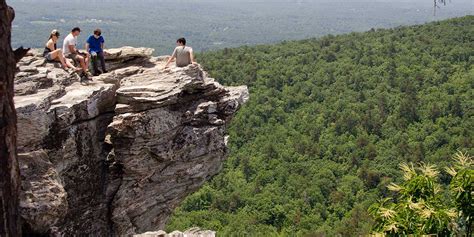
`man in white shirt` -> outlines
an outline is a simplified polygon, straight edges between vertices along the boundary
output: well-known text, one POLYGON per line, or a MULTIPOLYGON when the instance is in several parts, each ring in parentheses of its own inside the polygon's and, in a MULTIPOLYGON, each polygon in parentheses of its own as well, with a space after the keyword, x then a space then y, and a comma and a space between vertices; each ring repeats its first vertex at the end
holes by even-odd
POLYGON ((181 38, 177 40, 177 46, 174 51, 172 55, 168 61, 165 66, 166 69, 172 61, 174 59, 176 59, 176 66, 179 67, 185 67, 190 64, 194 64, 195 63, 194 59, 193 50, 191 47, 186 46, 186 40, 185 38, 181 38))
POLYGON ((79 27, 76 27, 72 29, 71 33, 66 36, 63 42, 63 53, 66 58, 69 58, 74 60, 74 61, 79 63, 82 69, 82 76, 87 75, 89 59, 89 57, 88 53, 82 53, 78 51, 76 47, 77 43, 77 37, 80 33, 80 31, 81 31, 79 27))

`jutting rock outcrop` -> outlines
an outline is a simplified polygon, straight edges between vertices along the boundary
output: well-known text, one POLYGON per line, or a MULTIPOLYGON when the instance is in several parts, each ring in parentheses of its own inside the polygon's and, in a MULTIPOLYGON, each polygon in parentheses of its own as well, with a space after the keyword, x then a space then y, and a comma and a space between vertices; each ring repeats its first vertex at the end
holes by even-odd
POLYGON ((60 69, 57 64, 48 63, 37 54, 26 57, 19 63, 15 81, 15 103, 18 115, 18 148, 22 181, 21 210, 25 233, 36 234, 67 235, 124 236, 162 229, 173 209, 189 194, 196 190, 207 180, 218 172, 227 153, 225 128, 234 114, 248 98, 247 87, 224 87, 208 76, 197 64, 182 68, 163 69, 166 57, 152 57, 152 49, 124 47, 109 50, 106 60, 111 72, 93 78, 91 82, 81 83, 78 75, 60 69))
POLYGON ((148 232, 140 234, 134 235, 132 236, 135 237, 213 237, 217 236, 215 231, 203 230, 195 227, 189 229, 184 232, 176 231, 170 232, 172 233, 167 233, 161 230, 159 231, 148 232))

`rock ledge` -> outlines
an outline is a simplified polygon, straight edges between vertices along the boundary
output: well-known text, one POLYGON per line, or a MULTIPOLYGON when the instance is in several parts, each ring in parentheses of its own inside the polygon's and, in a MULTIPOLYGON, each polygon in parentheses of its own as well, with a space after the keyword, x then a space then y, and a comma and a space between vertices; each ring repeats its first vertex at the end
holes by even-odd
POLYGON ((163 228, 172 210, 189 194, 195 191, 208 179, 218 173, 227 154, 225 129, 234 114, 248 99, 247 87, 224 87, 208 76, 199 65, 162 70, 167 57, 151 57, 153 49, 124 47, 119 49, 111 49, 106 59, 110 72, 96 77, 87 84, 81 83, 76 73, 69 73, 46 61, 37 53, 22 59, 18 64, 18 72, 15 79, 15 101, 18 117, 18 148, 22 177, 21 213, 25 223, 24 234, 100 235, 130 235, 163 228))

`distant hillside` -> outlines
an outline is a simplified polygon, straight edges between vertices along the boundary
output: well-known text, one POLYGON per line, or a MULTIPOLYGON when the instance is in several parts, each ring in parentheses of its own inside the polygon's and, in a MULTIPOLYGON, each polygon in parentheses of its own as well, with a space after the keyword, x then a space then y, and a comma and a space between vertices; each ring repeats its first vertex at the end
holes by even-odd
POLYGON ((185 36, 196 51, 203 51, 248 45, 280 42, 284 40, 294 40, 355 31, 365 31, 371 28, 393 27, 401 25, 421 24, 427 22, 472 14, 472 0, 456 0, 440 9, 433 17, 433 0, 381 1, 340 0, 336 1, 322 0, 258 0, 232 0, 228 1, 216 0, 91 0, 7 0, 17 13, 13 23, 12 42, 14 48, 22 45, 35 48, 42 48, 52 29, 57 29, 61 32, 60 47, 62 40, 73 27, 79 26, 83 31, 79 38, 79 47, 83 49, 86 39, 96 27, 101 28, 106 41, 106 47, 111 48, 130 46, 155 48, 156 55, 171 54, 177 38, 185 36))
POLYGON ((183 202, 168 225, 168 229, 184 229, 194 226, 215 230, 222 236, 250 233, 260 236, 295 233, 299 235, 325 233, 329 235, 353 236, 366 233, 370 229, 371 221, 366 211, 368 206, 389 193, 385 187, 389 182, 400 180, 400 172, 396 166, 403 161, 426 162, 442 165, 458 150, 474 154, 474 26, 474 15, 424 25, 358 33, 270 45, 229 49, 199 55, 198 59, 215 78, 228 85, 250 85, 251 98, 233 121, 230 130, 231 154, 225 165, 224 171, 200 190, 183 202))

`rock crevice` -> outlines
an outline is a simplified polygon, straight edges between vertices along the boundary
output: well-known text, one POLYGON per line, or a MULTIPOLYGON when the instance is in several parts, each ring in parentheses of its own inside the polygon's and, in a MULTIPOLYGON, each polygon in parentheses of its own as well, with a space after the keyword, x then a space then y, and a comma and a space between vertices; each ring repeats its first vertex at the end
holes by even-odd
POLYGON ((18 114, 18 144, 22 177, 21 211, 26 233, 39 234, 56 233, 82 235, 118 236, 131 235, 163 228, 171 212, 187 195, 196 190, 207 180, 219 171, 227 153, 226 140, 226 127, 233 115, 248 98, 247 87, 224 87, 208 76, 199 65, 161 70, 167 57, 151 57, 152 49, 124 47, 110 50, 107 60, 111 72, 93 78, 92 82, 81 84, 78 77, 44 61, 40 56, 35 54, 24 58, 18 65, 18 72, 15 81, 16 91, 15 102, 18 114))

